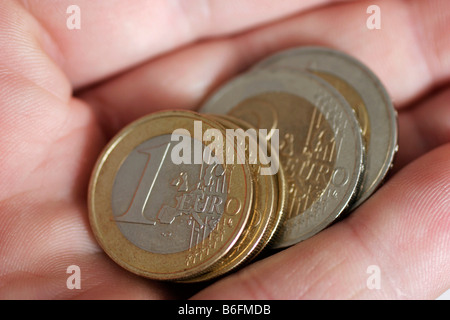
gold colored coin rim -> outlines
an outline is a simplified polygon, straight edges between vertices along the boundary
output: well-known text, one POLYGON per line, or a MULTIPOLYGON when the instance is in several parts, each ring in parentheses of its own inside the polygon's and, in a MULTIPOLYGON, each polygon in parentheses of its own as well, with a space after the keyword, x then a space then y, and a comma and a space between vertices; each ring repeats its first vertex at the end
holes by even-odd
POLYGON ((230 189, 229 196, 243 198, 241 214, 231 217, 222 214, 221 221, 226 218, 233 220, 234 225, 225 237, 226 241, 217 249, 213 250, 209 258, 191 266, 186 266, 185 260, 189 250, 171 254, 160 254, 147 251, 135 246, 122 234, 114 220, 111 203, 112 188, 117 171, 130 152, 142 143, 154 137, 172 133, 175 129, 184 128, 191 132, 193 138, 192 130, 185 128, 195 120, 202 121, 202 136, 208 128, 219 129, 225 135, 224 128, 218 123, 190 111, 166 111, 152 114, 135 121, 118 133, 104 149, 97 162, 92 175, 88 193, 89 220, 94 234, 99 244, 108 255, 118 264, 129 271, 148 278, 163 280, 173 280, 191 277, 192 275, 207 271, 228 253, 244 230, 250 215, 253 199, 253 188, 250 169, 247 165, 230 165, 240 168, 241 173, 235 175, 239 180, 235 183, 237 187, 230 189))
MULTIPOLYGON (((247 232, 244 232, 236 243, 235 248, 225 261, 210 271, 200 276, 190 279, 185 282, 196 282, 208 280, 221 276, 238 268, 249 262, 253 259, 266 248, 273 238, 281 225, 281 221, 284 216, 287 197, 287 191, 283 184, 284 178, 281 166, 277 175, 263 176, 263 179, 256 177, 258 173, 254 172, 255 198, 252 212, 255 213, 257 209, 261 215, 259 225, 254 226, 255 215, 250 219, 246 228, 247 232), (261 203, 258 202, 263 199, 265 209, 261 211, 261 203)), ((227 115, 217 115, 207 114, 206 116, 221 123, 228 129, 236 129, 241 128, 245 130, 252 127, 248 123, 227 115)))
POLYGON ((310 71, 327 72, 347 81, 365 101, 366 110, 371 122, 371 132, 370 145, 367 145, 367 169, 364 175, 360 190, 357 197, 348 210, 352 211, 357 208, 373 194, 385 180, 393 165, 395 156, 398 151, 398 115, 386 89, 380 80, 369 67, 348 53, 320 46, 307 46, 284 50, 264 59, 253 67, 251 71, 273 67, 303 67, 310 71), (385 150, 385 155, 381 160, 378 156, 379 154, 383 155, 385 150), (380 139, 377 135, 384 135, 385 139, 380 139), (351 75, 360 75, 353 79, 351 75), (379 152, 371 152, 375 149, 379 152), (377 163, 374 168, 373 162, 377 163), (292 58, 301 60, 291 60, 292 58), (377 119, 382 121, 373 121, 377 119))
POLYGON ((349 106, 354 110, 356 119, 357 119, 360 126, 363 139, 364 146, 367 154, 368 147, 370 144, 371 130, 371 126, 368 113, 367 107, 364 101, 361 96, 352 85, 340 77, 331 73, 323 71, 307 69, 307 71, 313 74, 318 76, 328 83, 340 93, 343 98, 347 101, 349 106))
MULTIPOLYGON (((276 238, 281 228, 283 220, 286 216, 287 205, 288 201, 288 194, 287 185, 286 181, 283 167, 279 158, 274 161, 278 161, 279 165, 279 169, 276 181, 278 193, 278 205, 276 213, 276 217, 273 221, 274 225, 272 228, 271 234, 267 234, 266 238, 261 251, 266 247, 270 245, 276 238)), ((251 124, 241 119, 228 114, 221 114, 220 117, 227 119, 233 122, 242 128, 246 129, 250 128, 254 128, 251 124)), ((268 145, 270 146, 270 141, 267 141, 268 145)), ((271 155, 274 157, 278 155, 271 155)))
MULTIPOLYGON (((311 223, 303 228, 302 218, 298 218, 290 226, 293 235, 294 231, 300 236, 286 240, 282 229, 278 239, 271 246, 275 248, 282 248, 287 247, 306 239, 320 231, 330 224, 349 207, 356 197, 362 179, 364 148, 362 141, 360 126, 354 116, 353 110, 348 106, 346 101, 334 88, 331 92, 332 86, 319 77, 309 72, 302 72, 302 77, 297 77, 297 71, 287 68, 275 68, 270 68, 242 75, 214 93, 204 104, 201 110, 206 113, 212 111, 221 112, 229 112, 245 99, 267 92, 285 92, 299 96, 315 104, 316 98, 315 90, 306 91, 306 80, 310 82, 326 97, 333 96, 343 108, 342 112, 347 115, 354 139, 356 154, 355 164, 348 170, 351 174, 349 182, 339 201, 332 205, 337 209, 332 212, 321 211, 320 223, 311 223), (273 80, 276 89, 269 87, 273 80)), ((349 149, 352 144, 348 139, 344 139, 344 146, 349 149)), ((344 158, 339 160, 340 166, 344 164, 344 158)), ((285 219, 285 225, 291 223, 285 219)), ((325 192, 332 191, 328 187, 325 192)), ((308 216, 312 210, 307 210, 308 216)))

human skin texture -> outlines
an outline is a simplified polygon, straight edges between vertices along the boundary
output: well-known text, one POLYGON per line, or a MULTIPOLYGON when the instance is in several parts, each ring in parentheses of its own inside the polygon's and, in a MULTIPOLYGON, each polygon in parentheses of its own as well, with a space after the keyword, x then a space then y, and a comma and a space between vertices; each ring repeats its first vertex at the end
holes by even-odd
POLYGON ((381 29, 370 30, 366 25, 367 9, 372 3, 365 1, 287 0, 175 1, 115 1, 61 0, 24 1, 2 0, 0 10, 0 299, 167 299, 171 298, 226 299, 433 299, 450 287, 450 39, 450 1, 377 1, 381 11, 381 29), (393 171, 384 185, 350 216, 306 241, 264 258, 218 281, 205 284, 185 285, 153 281, 136 276, 120 268, 100 249, 90 229, 87 210, 87 187, 95 161, 108 140, 123 127, 139 117, 160 110, 197 108, 207 95, 224 82, 268 55, 287 48, 301 45, 321 45, 344 51, 359 59, 375 72, 386 87, 398 111, 399 133, 399 150, 393 171), (81 10, 81 28, 72 30, 66 26, 68 6, 76 4, 81 10), (78 265, 81 273, 81 288, 69 290, 67 267, 78 265), (380 289, 370 289, 367 284, 371 265, 380 269, 380 289))

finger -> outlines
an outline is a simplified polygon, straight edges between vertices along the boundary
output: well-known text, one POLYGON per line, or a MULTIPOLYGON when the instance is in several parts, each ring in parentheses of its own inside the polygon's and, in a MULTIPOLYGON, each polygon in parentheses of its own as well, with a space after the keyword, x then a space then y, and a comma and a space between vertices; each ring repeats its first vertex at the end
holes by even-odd
POLYGON ((84 0, 66 1, 23 1, 24 4, 43 26, 47 29, 59 51, 59 59, 61 66, 75 87, 84 86, 165 52, 202 38, 233 33, 259 25, 302 10, 328 2, 327 0, 285 1, 275 4, 271 0, 251 1, 168 1, 163 0, 147 1, 92 1, 84 0), (80 10, 80 30, 69 30, 66 25, 67 19, 75 19, 74 13, 66 10, 73 5, 77 5, 80 10))
POLYGON ((112 124, 110 131, 114 131, 135 118, 153 111, 166 108, 195 108, 210 91, 231 77, 270 53, 292 46, 316 44, 337 48, 345 51, 366 63, 382 79, 398 108, 402 108, 419 96, 423 95, 436 85, 441 84, 450 77, 450 44, 447 38, 442 32, 450 27, 450 3, 435 1, 410 1, 406 3, 399 1, 387 1, 382 3, 382 30, 368 30, 366 24, 368 2, 345 3, 315 10, 267 27, 252 31, 230 38, 197 44, 143 65, 85 93, 81 96, 98 110, 100 117, 112 124), (418 34, 433 35, 429 37, 419 37, 418 34), (329 27, 329 21, 333 21, 333 28, 329 27))
POLYGON ((130 276, 109 261, 104 254, 100 254, 87 225, 86 194, 87 180, 94 161, 105 142, 91 109, 84 103, 71 97, 71 84, 53 60, 54 48, 48 34, 16 1, 5 0, 0 7, 0 106, 0 244, 0 298, 25 299, 39 299, 72 297, 82 294, 86 297, 105 288, 105 297, 123 297, 134 293, 142 297, 165 297, 163 286, 155 283, 143 283, 141 279, 130 276), (82 273, 81 279, 89 279, 82 287, 81 291, 69 290, 66 281, 70 275, 66 273, 67 267, 73 264, 79 265, 82 273), (129 285, 128 290, 123 290, 125 285, 129 285))
POLYGON ((109 259, 96 244, 89 230, 84 202, 63 201, 56 198, 42 199, 42 195, 37 192, 27 192, 15 200, 0 201, 0 209, 2 213, 8 212, 8 216, 3 216, 0 231, 0 254, 2 258, 0 262, 0 299, 108 299, 145 299, 168 298, 173 297, 164 284, 144 281, 121 268, 109 259), (77 272, 79 288, 75 290, 71 286, 74 273, 68 271, 68 266, 75 266, 79 268, 77 272))
POLYGON ((434 298, 450 287, 450 275, 448 268, 450 261, 450 191, 449 187, 450 175, 450 145, 448 144, 429 153, 405 168, 396 175, 371 198, 349 217, 309 239, 278 254, 256 263, 200 292, 194 299, 355 299, 378 298, 384 299, 403 298, 421 299, 426 298, 434 298), (372 287, 371 270, 378 270, 379 288, 372 287))
POLYGON ((307 12, 287 21, 248 35, 247 41, 243 40, 249 47, 245 52, 254 53, 257 57, 275 52, 283 48, 301 45, 323 45, 342 50, 357 58, 373 70, 387 87, 397 107, 401 108, 436 85, 440 85, 449 80, 450 61, 449 56, 450 42, 442 31, 450 28, 449 2, 437 0, 424 2, 419 0, 407 1, 384 1, 379 3, 381 22, 381 29, 372 30, 367 27, 368 17, 367 10, 373 3, 369 1, 342 3, 307 12), (332 20, 333 27, 329 28, 332 20))
POLYGON ((166 57, 161 58, 153 62, 129 72, 93 89, 80 93, 79 98, 88 103, 96 112, 105 132, 111 136, 126 124, 146 114, 160 110, 169 109, 196 109, 200 101, 209 90, 242 67, 247 61, 240 56, 235 55, 234 49, 227 40, 195 45, 166 57))
POLYGON ((399 113, 399 150, 396 156, 394 171, 397 171, 410 162, 431 150, 439 146, 450 142, 450 88, 445 88, 432 96, 399 113))
MULTIPOLYGON (((2 47, 0 51, 0 81, 5 82, 25 84, 27 79, 30 83, 46 91, 60 100, 67 103, 71 95, 72 89, 69 82, 64 74, 53 60, 58 56, 58 52, 57 47, 51 39, 50 35, 34 18, 21 7, 17 1, 5 0, 0 7, 0 43, 2 47)), ((14 92, 9 93, 4 84, 2 87, 2 102, 7 98, 12 98, 14 92)), ((6 106, 2 106, 3 111, 6 106)))
POLYGON ((90 154, 95 148, 97 153, 103 140, 100 130, 96 129, 95 117, 90 108, 78 100, 70 98, 71 94, 70 83, 53 61, 49 53, 52 49, 47 39, 48 35, 30 15, 14 1, 4 1, 0 9, 0 77, 0 126, 2 134, 0 141, 0 201, 19 193, 35 189, 37 190, 67 194, 79 182, 80 163, 90 165, 93 160, 90 154))

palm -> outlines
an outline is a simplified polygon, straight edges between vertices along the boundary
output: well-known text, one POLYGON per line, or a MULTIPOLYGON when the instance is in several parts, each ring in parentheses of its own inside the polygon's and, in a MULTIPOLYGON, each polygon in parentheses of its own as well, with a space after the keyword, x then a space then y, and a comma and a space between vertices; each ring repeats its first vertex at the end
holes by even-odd
POLYGON ((0 53, 0 152, 0 297, 25 298, 151 298, 188 297, 201 287, 170 285, 138 278, 116 266, 97 245, 90 231, 86 205, 87 184, 95 160, 108 139, 123 126, 138 117, 160 109, 173 108, 194 108, 213 87, 268 54, 295 45, 318 44, 336 47, 351 53, 365 62, 378 74, 389 90, 399 111, 400 149, 394 175, 375 195, 349 218, 307 241, 259 262, 200 291, 196 298, 299 298, 434 297, 450 285, 448 266, 450 261, 449 170, 450 90, 445 85, 450 76, 450 46, 444 33, 450 27, 449 4, 437 1, 382 2, 383 24, 381 30, 370 31, 365 28, 365 9, 371 4, 363 2, 329 5, 304 13, 300 11, 326 1, 307 1, 308 5, 295 5, 288 1, 271 8, 272 1, 242 2, 236 7, 220 2, 209 6, 187 7, 147 2, 135 7, 126 2, 115 5, 81 1, 82 30, 71 31, 59 23, 69 4, 60 3, 50 13, 42 3, 27 1, 27 9, 12 1, 4 1, 1 20, 0 43, 9 43, 0 53), (367 266, 377 264, 385 276, 381 290, 366 289, 367 266), (82 290, 68 290, 66 268, 73 264, 80 266, 82 278, 82 290), (18 32, 15 16, 9 12, 17 12, 23 24, 18 32), (389 16, 406 8, 410 16, 389 16), (248 30, 263 23, 270 25, 248 30), (287 19, 288 12, 296 15, 287 19), (200 38, 209 40, 193 43, 200 38))

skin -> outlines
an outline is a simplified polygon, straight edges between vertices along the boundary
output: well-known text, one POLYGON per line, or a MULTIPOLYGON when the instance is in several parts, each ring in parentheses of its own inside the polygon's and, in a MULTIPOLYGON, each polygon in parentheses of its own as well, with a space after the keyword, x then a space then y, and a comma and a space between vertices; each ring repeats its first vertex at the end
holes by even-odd
POLYGON ((0 234, 0 299, 166 299, 171 298, 230 299, 433 299, 450 287, 450 40, 450 1, 380 1, 382 30, 367 30, 366 25, 368 1, 280 1, 262 0, 240 1, 155 1, 21 1, 3 0, 0 9, 0 234), (123 270, 108 258, 98 246, 89 228, 86 203, 87 186, 93 165, 102 148, 119 129, 139 117, 163 109, 195 109, 214 88, 267 55, 286 48, 300 45, 322 45, 348 52, 368 65, 386 86, 399 113, 399 150, 394 170, 386 183, 352 215, 308 240, 256 262, 216 282, 192 285, 168 284, 140 278, 123 270), (66 289, 67 267, 74 264, 80 266, 82 278, 81 290, 66 289), (81 7, 81 31, 66 28, 67 7, 73 3, 81 7), (377 265, 381 273, 381 289, 367 289, 367 267, 377 265))

